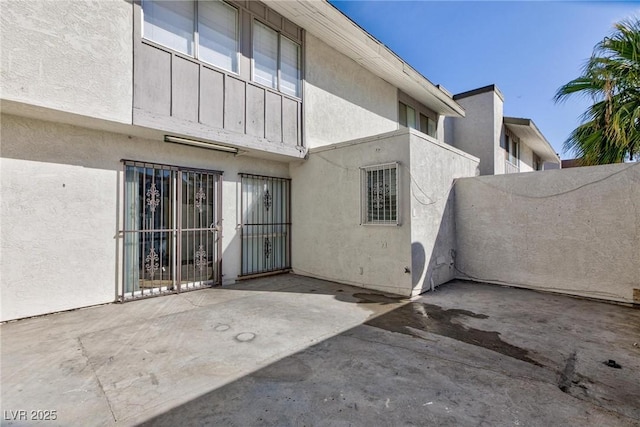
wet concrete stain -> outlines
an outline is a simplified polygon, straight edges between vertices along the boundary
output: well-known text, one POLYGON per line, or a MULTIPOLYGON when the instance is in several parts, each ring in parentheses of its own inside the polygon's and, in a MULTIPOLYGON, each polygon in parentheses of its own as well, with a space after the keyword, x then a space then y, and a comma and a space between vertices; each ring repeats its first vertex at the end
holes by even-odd
POLYGON ((561 391, 568 393, 571 387, 574 380, 575 371, 575 367, 577 359, 577 352, 574 350, 566 360, 564 371, 560 372, 560 377, 558 382, 558 386, 561 391))
POLYGON ((368 303, 391 304, 395 304, 408 300, 401 296, 390 296, 381 294, 367 293, 356 293, 352 296, 360 301, 357 301, 360 303, 368 303))
MULTIPOLYGON (((461 309, 444 309, 438 306, 424 303, 412 302, 371 320, 364 324, 393 332, 401 333, 417 338, 422 338, 411 331, 411 328, 451 338, 469 344, 485 348, 513 358, 539 366, 544 366, 527 356, 528 351, 503 341, 500 337, 500 333, 495 331, 486 331, 465 326, 459 323, 452 322, 453 319, 463 316, 485 320, 488 316, 461 309)), ((362 299, 362 303, 385 302, 401 302, 403 297, 390 297, 372 294, 356 294, 355 296, 362 299)))

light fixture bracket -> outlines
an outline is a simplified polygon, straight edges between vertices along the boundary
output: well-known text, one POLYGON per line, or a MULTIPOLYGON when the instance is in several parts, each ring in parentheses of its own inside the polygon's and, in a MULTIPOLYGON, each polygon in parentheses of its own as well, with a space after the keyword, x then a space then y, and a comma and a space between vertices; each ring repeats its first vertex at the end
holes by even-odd
POLYGON ((164 142, 174 143, 193 146, 218 151, 230 153, 234 154, 238 154, 239 150, 237 148, 219 144, 212 143, 181 137, 170 135, 164 135, 164 142))

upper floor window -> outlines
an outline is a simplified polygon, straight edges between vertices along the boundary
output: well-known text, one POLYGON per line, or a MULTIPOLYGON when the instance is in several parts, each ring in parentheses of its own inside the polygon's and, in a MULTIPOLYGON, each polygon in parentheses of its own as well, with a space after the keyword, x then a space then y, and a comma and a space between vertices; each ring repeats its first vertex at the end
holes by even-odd
POLYGON ((518 162, 520 154, 519 145, 519 141, 509 135, 505 135, 505 140, 506 160, 507 160, 514 165, 518 166, 518 162))
POLYGON ((542 170, 542 162, 539 156, 534 153, 533 156, 533 164, 532 166, 535 171, 536 171, 542 170))
POLYGON ((437 128, 435 120, 421 113, 417 113, 414 108, 402 102, 399 102, 399 123, 400 125, 418 130, 434 138, 437 138, 436 130, 437 128), (418 115, 419 119, 416 119, 418 115))
POLYGON ((143 37, 182 53, 196 58, 226 70, 238 73, 238 13, 237 9, 221 1, 172 1, 142 0, 143 20, 143 37))
POLYGON ((416 116, 415 109, 399 101, 399 125, 407 127, 417 129, 416 116))
POLYGON ((198 2, 198 54, 199 59, 217 66, 224 69, 234 72, 238 72, 238 10, 220 1, 211 1, 209 2, 198 2))
POLYGON ((277 90, 289 95, 299 97, 300 93, 300 46, 296 43, 257 21, 254 21, 253 42, 253 81, 277 90))
POLYGON ((420 114, 420 131, 434 138, 437 138, 437 126, 435 120, 430 117, 420 114))

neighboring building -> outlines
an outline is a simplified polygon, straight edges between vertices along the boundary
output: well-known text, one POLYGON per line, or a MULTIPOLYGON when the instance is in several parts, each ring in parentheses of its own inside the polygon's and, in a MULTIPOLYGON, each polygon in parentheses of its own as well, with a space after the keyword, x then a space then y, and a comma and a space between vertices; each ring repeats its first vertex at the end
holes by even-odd
POLYGON ((572 159, 561 160, 561 167, 562 169, 579 167, 583 166, 581 160, 582 159, 576 158, 572 159))
POLYGON ((466 111, 465 119, 449 118, 445 121, 446 142, 480 159, 480 175, 488 175, 523 172, 560 168, 560 160, 558 155, 531 119, 508 117, 503 116, 504 96, 494 84, 452 96, 466 111))
POLYGON ((2 2, 1 9, 2 79, 1 226, 1 321, 104 303, 233 282, 260 274, 289 271, 411 296, 454 278, 455 228, 449 201, 453 179, 476 174, 478 159, 444 143, 444 117, 463 117, 463 107, 324 0, 267 1, 97 2, 71 1, 2 2))

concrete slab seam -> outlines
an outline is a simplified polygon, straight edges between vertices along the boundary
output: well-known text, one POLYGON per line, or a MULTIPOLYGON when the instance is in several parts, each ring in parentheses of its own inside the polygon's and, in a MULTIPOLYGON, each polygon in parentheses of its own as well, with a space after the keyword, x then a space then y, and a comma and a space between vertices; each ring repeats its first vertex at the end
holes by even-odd
POLYGON ((95 369, 82 342, 80 337, 78 337, 77 340, 80 346, 83 356, 86 360, 88 366, 90 367, 94 377, 105 399, 108 406, 110 412, 113 418, 114 422, 117 422, 117 420, 110 401, 97 374, 95 369))

